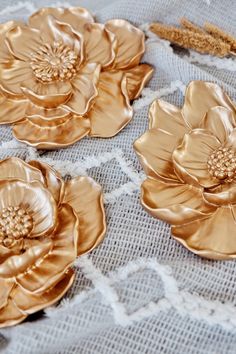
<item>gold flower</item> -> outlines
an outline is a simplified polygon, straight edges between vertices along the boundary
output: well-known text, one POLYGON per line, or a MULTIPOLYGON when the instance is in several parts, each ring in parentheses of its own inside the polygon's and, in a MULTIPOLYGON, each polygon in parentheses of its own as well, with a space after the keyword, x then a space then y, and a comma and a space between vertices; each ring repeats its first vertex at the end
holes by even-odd
POLYGON ((153 71, 152 67, 146 64, 138 64, 145 50, 144 37, 143 32, 124 20, 111 20, 104 25, 96 23, 91 15, 87 10, 80 8, 43 8, 29 17, 29 24, 10 22, 0 25, 0 124, 13 123, 13 134, 19 140, 27 143, 32 146, 45 149, 63 147, 70 145, 87 135, 94 137, 112 137, 125 127, 132 118, 133 111, 129 101, 138 97, 153 71))
POLYGON ((141 189, 141 200, 143 205, 152 215, 172 224, 172 233, 175 239, 191 251, 201 256, 214 259, 236 259, 236 111, 236 107, 220 87, 212 83, 197 81, 192 81, 186 91, 184 106, 180 109, 160 99, 151 105, 149 115, 149 130, 135 142, 134 147, 138 155, 148 177, 144 182, 141 189))
POLYGON ((11 158, 0 161, 0 327, 10 326, 22 321, 29 315, 54 303, 62 297, 72 284, 74 277, 74 273, 71 267, 77 256, 89 251, 98 245, 104 237, 106 226, 101 191, 100 187, 90 177, 78 177, 64 182, 59 174, 48 165, 38 161, 33 161, 26 163, 17 158, 11 158))

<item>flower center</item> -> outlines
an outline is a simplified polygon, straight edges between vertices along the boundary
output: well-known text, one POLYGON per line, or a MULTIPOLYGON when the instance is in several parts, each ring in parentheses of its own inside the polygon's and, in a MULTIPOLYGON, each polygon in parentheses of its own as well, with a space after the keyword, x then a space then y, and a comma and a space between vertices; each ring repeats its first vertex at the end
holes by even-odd
POLYGON ((229 183, 236 179, 236 154, 234 150, 232 148, 220 147, 211 154, 207 162, 209 173, 214 177, 220 180, 225 183, 229 183))
POLYGON ((14 245, 16 241, 21 239, 25 237, 30 233, 33 228, 33 220, 26 210, 21 207, 16 207, 10 206, 3 209, 0 214, 0 243, 7 247, 10 247, 14 245))
POLYGON ((75 53, 70 47, 60 42, 56 42, 52 45, 48 44, 41 46, 37 52, 32 54, 32 58, 30 63, 34 73, 36 77, 44 82, 50 82, 54 80, 58 80, 62 81, 67 80, 72 78, 76 72, 77 55, 75 53))

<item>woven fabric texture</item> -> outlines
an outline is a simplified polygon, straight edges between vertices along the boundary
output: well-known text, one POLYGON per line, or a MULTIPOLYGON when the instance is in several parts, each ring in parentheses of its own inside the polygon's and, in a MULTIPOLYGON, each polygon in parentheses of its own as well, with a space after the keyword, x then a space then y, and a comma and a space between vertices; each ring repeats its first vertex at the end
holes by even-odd
POLYGON ((133 121, 113 139, 97 139, 85 138, 69 148, 49 152, 37 151, 13 140, 10 127, 0 126, 0 157, 17 156, 27 160, 34 158, 41 159, 51 164, 65 176, 89 175, 102 185, 104 191, 108 230, 104 242, 88 256, 84 256, 75 261, 76 279, 72 287, 57 307, 50 308, 18 326, 1 330, 0 350, 7 354, 128 354, 137 353, 155 354, 159 353, 174 354, 232 354, 236 352, 236 262, 208 261, 193 255, 171 238, 169 225, 153 218, 144 211, 139 202, 139 190, 144 174, 132 148, 133 141, 146 130, 148 125, 148 106, 154 99, 159 97, 179 106, 183 104, 184 90, 190 80, 207 80, 220 84, 232 98, 236 101, 236 61, 232 59, 219 59, 191 52, 173 51, 168 42, 159 40, 148 32, 148 23, 156 20, 171 24, 178 24, 179 19, 184 16, 201 26, 206 21, 213 22, 236 36, 236 2, 228 0, 128 0, 90 0, 72 1, 52 4, 49 0, 16 3, 12 0, 0 0, 0 22, 12 19, 25 19, 40 6, 67 6, 72 5, 88 7, 100 23, 112 18, 124 18, 147 31, 146 54, 142 61, 152 64, 156 70, 148 88, 143 91, 143 96, 134 103, 135 113, 133 121))

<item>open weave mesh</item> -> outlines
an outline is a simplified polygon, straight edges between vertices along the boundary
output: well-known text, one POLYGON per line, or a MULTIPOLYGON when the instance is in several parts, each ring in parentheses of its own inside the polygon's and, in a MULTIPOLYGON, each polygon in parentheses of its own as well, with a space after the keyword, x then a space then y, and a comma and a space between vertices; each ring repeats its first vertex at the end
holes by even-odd
MULTIPOLYGON (((177 105, 182 105, 184 89, 190 80, 207 80, 220 84, 232 98, 236 101, 236 62, 231 59, 218 59, 194 53, 173 52, 168 43, 157 39, 151 34, 147 40, 147 51, 143 60, 153 65, 156 70, 153 79, 143 93, 143 97, 134 104, 135 115, 131 123, 117 136, 111 139, 97 139, 85 138, 69 148, 50 152, 37 151, 13 140, 10 127, 0 127, 0 157, 17 156, 27 160, 37 158, 50 163, 65 176, 87 174, 101 184, 104 190, 108 230, 104 242, 88 256, 80 257, 75 264, 76 279, 72 287, 57 307, 53 307, 18 326, 1 330, 0 347, 5 354, 70 354, 74 353, 89 354, 176 353, 187 354, 227 354, 236 352, 236 261, 229 262, 205 260, 193 255, 171 238, 169 226, 153 218, 144 211, 139 202, 139 189, 144 175, 132 148, 132 142, 148 128, 147 118, 148 106, 154 98, 160 97, 177 105)), ((200 26, 206 21, 214 23, 236 36, 236 2, 228 0, 121 0, 117 1, 107 0, 72 0, 61 5, 85 6, 93 11, 100 23, 112 18, 124 18, 143 28, 154 20, 176 25, 181 17, 185 16, 200 26)), ((50 0, 17 3, 13 0, 0 0, 0 22, 12 19, 25 19, 39 6, 52 5, 50 0)))

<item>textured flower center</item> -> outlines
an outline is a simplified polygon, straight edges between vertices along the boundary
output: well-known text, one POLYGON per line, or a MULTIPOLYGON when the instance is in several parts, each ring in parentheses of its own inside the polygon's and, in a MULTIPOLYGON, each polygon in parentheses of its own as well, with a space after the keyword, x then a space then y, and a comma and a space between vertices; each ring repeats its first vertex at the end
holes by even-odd
POLYGON ((31 66, 36 77, 44 82, 50 82, 54 80, 58 80, 62 81, 67 80, 72 78, 76 72, 77 55, 75 53, 70 47, 59 42, 55 42, 53 45, 47 44, 41 46, 37 52, 32 54, 31 66))
POLYGON ((230 148, 222 147, 220 147, 211 154, 207 162, 209 171, 210 174, 223 182, 228 183, 229 183, 236 179, 236 154, 234 150, 230 148))
POLYGON ((0 243, 7 247, 10 247, 14 245, 15 241, 19 240, 27 236, 31 231, 33 227, 33 221, 32 217, 28 214, 26 210, 20 207, 9 206, 9 207, 3 209, 0 214, 0 243))

